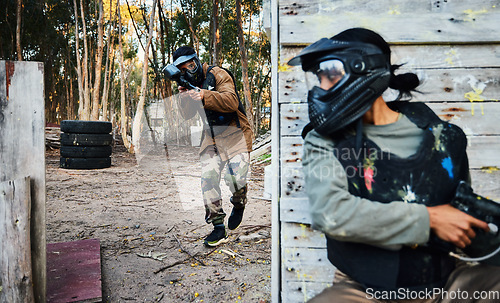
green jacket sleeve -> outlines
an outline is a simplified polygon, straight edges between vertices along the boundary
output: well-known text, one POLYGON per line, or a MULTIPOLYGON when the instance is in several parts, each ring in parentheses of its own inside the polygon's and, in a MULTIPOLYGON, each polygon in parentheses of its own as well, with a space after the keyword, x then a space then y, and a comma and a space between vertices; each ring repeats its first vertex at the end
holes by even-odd
POLYGON ((391 247, 395 245, 407 245, 422 244, 428 241, 430 230, 428 213, 424 205, 399 201, 394 201, 390 203, 382 203, 361 198, 349 193, 346 174, 341 164, 334 155, 334 142, 323 137, 313 130, 305 138, 303 164, 306 183, 306 188, 310 203, 310 211, 314 228, 322 231, 332 238, 342 241, 358 242, 373 245, 391 247))

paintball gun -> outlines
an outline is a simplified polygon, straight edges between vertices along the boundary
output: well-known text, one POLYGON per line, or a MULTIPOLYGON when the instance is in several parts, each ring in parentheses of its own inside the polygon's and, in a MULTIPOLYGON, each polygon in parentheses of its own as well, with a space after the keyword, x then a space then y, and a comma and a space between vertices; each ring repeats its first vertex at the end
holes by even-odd
POLYGON ((465 182, 461 181, 458 186, 454 197, 450 203, 452 206, 472 216, 487 223, 490 228, 490 232, 486 232, 482 230, 476 231, 476 236, 470 245, 463 249, 463 252, 471 258, 460 257, 453 253, 451 255, 465 261, 475 261, 500 266, 500 234, 498 228, 500 225, 500 203, 488 199, 474 193, 472 188, 465 182))
POLYGON ((166 66, 165 66, 162 71, 166 78, 171 81, 175 81, 181 86, 198 91, 199 93, 200 89, 187 81, 184 77, 181 72, 175 65, 171 64, 170 64, 166 66))

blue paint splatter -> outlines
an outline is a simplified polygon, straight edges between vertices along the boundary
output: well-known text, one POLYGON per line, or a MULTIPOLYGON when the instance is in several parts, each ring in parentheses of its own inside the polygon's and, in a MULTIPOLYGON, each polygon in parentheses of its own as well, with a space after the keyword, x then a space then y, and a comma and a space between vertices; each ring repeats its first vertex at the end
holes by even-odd
POLYGON ((447 170, 448 173, 450 178, 453 178, 454 174, 453 173, 453 164, 450 157, 448 157, 442 160, 442 164, 443 168, 447 170))

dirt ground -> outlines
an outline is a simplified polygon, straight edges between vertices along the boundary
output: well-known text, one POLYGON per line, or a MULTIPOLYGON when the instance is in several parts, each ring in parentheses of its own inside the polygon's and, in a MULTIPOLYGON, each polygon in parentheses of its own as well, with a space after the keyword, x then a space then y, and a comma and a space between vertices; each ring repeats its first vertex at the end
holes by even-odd
MULTIPOLYGON (((203 302, 207 303, 236 302, 270 303, 271 241, 271 202, 263 198, 264 164, 253 165, 249 183, 248 202, 242 225, 236 231, 229 231, 230 242, 214 248, 208 248, 203 245, 203 238, 211 232, 211 226, 204 222, 204 210, 201 198, 199 175, 199 162, 197 148, 181 147, 169 150, 168 156, 164 150, 153 151, 138 161, 134 155, 128 154, 122 144, 113 148, 112 166, 106 169, 92 170, 71 170, 59 168, 59 150, 47 150, 47 243, 74 241, 84 239, 100 239, 101 250, 103 302, 203 302)), ((224 210, 229 215, 231 208, 228 189, 224 194, 224 210)))

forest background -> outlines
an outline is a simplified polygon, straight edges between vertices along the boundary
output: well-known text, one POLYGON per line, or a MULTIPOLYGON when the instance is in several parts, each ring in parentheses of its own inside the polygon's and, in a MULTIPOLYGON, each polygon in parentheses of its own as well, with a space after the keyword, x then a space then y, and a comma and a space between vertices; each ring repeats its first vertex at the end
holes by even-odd
POLYGON ((264 31, 261 15, 262 5, 260 0, 75 0, 66 1, 52 0, 0 0, 0 60, 16 60, 39 61, 44 63, 46 123, 58 123, 63 120, 94 120, 111 121, 120 134, 127 149, 131 151, 141 132, 136 129, 149 104, 168 99, 176 92, 176 85, 163 77, 161 69, 172 61, 172 51, 183 45, 190 45, 197 51, 202 62, 227 68, 234 73, 238 90, 256 134, 261 134, 269 130, 270 100, 270 43, 264 31))

